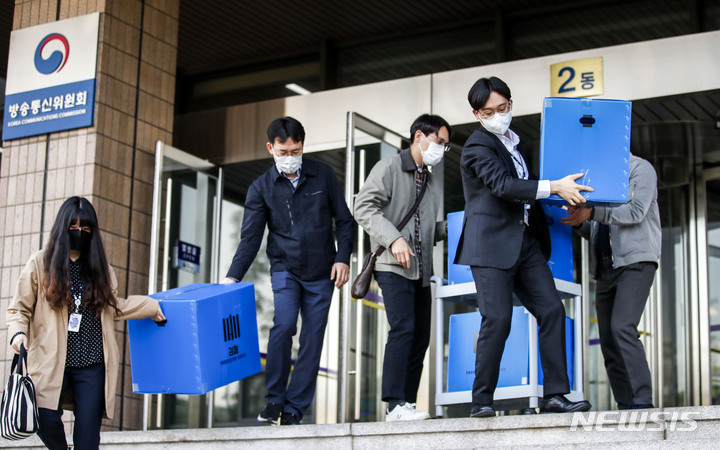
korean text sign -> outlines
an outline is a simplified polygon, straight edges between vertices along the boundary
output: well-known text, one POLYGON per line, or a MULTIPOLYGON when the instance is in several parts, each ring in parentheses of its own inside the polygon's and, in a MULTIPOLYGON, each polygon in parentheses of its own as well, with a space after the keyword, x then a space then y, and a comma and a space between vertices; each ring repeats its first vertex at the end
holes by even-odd
POLYGON ((89 126, 93 125, 93 117, 100 13, 87 15, 13 31, 10 43, 3 126, 3 139, 6 140, 89 126))
POLYGON ((562 62, 551 65, 551 96, 556 97, 587 97, 601 95, 604 93, 603 57, 595 57, 562 62))

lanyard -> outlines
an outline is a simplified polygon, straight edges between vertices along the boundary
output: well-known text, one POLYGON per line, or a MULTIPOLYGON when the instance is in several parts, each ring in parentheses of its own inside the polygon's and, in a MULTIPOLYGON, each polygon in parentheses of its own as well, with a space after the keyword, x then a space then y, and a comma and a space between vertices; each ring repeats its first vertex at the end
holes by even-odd
POLYGON ((82 301, 82 285, 80 282, 80 287, 79 292, 76 293, 74 289, 72 287, 72 282, 71 285, 71 291, 73 298, 75 307, 73 312, 77 313, 82 301))
POLYGON ((527 174, 526 173, 525 165, 524 164, 522 160, 517 158, 514 154, 515 149, 514 151, 509 152, 512 158, 516 164, 516 169, 519 165, 520 173, 518 174, 520 178, 525 179, 527 174))

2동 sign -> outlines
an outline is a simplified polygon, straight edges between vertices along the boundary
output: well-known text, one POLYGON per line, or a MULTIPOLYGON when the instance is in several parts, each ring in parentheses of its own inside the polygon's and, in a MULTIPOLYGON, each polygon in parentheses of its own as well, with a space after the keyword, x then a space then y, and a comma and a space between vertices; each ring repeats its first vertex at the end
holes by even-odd
POLYGON ((7 140, 89 126, 93 125, 93 116, 100 13, 96 13, 13 31, 10 42, 3 126, 3 139, 7 140))
POLYGON ((600 95, 604 94, 603 65, 603 57, 596 57, 567 61, 550 65, 551 71, 551 96, 556 97, 586 97, 600 95))

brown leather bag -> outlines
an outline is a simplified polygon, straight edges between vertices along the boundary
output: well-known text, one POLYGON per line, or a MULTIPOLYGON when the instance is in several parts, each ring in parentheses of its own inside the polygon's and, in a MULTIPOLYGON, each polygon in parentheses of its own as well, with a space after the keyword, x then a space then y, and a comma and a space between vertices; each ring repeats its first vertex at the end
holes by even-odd
MULTIPOLYGON (((385 250, 385 246, 378 246, 375 251, 366 255, 364 261, 362 268, 360 272, 355 279, 351 287, 351 294, 353 298, 362 299, 367 295, 372 279, 375 263, 377 259, 385 250)), ((426 190, 427 184, 427 170, 423 174, 422 186, 421 191, 417 197, 413 206, 398 226, 398 230, 402 230, 412 217, 417 209, 426 190)))

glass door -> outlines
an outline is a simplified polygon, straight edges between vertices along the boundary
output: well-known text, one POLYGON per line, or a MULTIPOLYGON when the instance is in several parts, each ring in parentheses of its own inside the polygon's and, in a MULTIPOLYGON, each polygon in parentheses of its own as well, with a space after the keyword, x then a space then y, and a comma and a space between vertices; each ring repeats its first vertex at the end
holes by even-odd
MULTIPOLYGON (((149 275, 149 292, 153 293, 195 283, 219 282, 218 262, 219 228, 222 205, 222 169, 209 162, 158 141, 156 145, 156 153, 151 232, 151 255, 149 275)), ((144 429, 169 428, 203 428, 212 425, 212 393, 202 395, 145 395, 144 429)))
MULTIPOLYGON (((377 284, 374 280, 365 299, 351 298, 349 286, 360 271, 366 253, 372 251, 368 235, 358 225, 355 251, 351 263, 351 278, 344 291, 341 313, 341 358, 339 366, 339 397, 338 422, 384 421, 384 411, 381 395, 382 366, 386 339, 389 328, 385 314, 383 299, 377 284)), ((395 155, 408 143, 404 137, 356 113, 349 112, 347 118, 346 201, 352 210, 354 198, 375 163, 383 158, 395 155)))
POLYGON ((705 188, 706 215, 705 217, 707 260, 706 275, 707 295, 709 306, 710 361, 711 369, 711 403, 715 405, 720 404, 720 279, 718 275, 720 271, 720 167, 704 170, 705 188))

